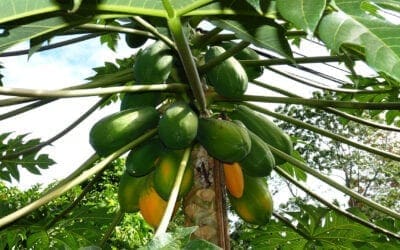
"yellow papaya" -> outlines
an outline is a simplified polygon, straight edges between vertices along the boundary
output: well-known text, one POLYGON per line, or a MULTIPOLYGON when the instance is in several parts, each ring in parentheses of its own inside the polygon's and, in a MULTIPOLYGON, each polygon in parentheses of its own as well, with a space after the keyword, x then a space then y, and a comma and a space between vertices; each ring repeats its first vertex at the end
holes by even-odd
POLYGON ((265 178, 261 177, 251 177, 244 174, 244 190, 243 194, 240 198, 236 198, 229 194, 228 195, 232 207, 239 217, 245 221, 252 224, 259 225, 264 225, 269 222, 273 209, 273 200, 270 192, 265 178))
POLYGON ((244 189, 244 179, 242 169, 240 165, 236 162, 231 164, 227 163, 223 163, 224 176, 225 184, 226 188, 230 195, 231 195, 236 198, 238 198, 242 197, 244 189))

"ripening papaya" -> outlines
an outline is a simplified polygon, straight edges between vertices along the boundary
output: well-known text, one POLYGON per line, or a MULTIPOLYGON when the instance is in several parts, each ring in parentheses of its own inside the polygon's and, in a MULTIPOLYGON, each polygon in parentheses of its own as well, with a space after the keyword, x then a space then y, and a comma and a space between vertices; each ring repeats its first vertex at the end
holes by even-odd
POLYGON ((231 164, 229 163, 223 163, 223 168, 225 184, 226 188, 230 195, 234 196, 232 197, 238 198, 242 197, 244 189, 244 178, 242 169, 239 163, 235 162, 231 164))
MULTIPOLYGON (((173 188, 178 172, 179 167, 184 154, 184 150, 165 150, 161 155, 157 163, 154 173, 154 188, 157 192, 164 200, 168 200, 171 192, 173 188)), ((178 199, 182 197, 187 194, 190 190, 193 184, 194 173, 190 163, 186 167, 180 187, 178 195, 178 199)))
POLYGON ((245 173, 251 176, 258 177, 269 176, 272 170, 275 165, 275 160, 273 155, 271 151, 268 146, 261 138, 251 131, 248 131, 251 141, 251 149, 248 155, 243 159, 239 163, 245 173))
POLYGON ((223 162, 237 162, 243 159, 250 152, 251 146, 251 141, 247 129, 242 126, 230 121, 213 118, 200 118, 197 136, 197 139, 202 146, 206 149, 209 155, 223 162))
MULTIPOLYGON (((246 72, 240 63, 234 57, 230 57, 207 71, 205 74, 209 84, 213 86, 215 90, 219 95, 230 98, 238 98, 242 96, 247 89, 248 85, 248 78, 246 72)), ((206 51, 205 58, 205 63, 218 56, 225 52, 225 49, 219 46, 212 46, 206 51)))
POLYGON ((171 71, 172 66, 173 62, 173 57, 168 47, 165 43, 161 41, 157 41, 144 49, 139 51, 136 56, 134 66, 134 71, 133 73, 135 82, 138 84, 157 84, 164 83, 167 79, 171 71))
POLYGON ((161 155, 166 148, 161 141, 157 138, 153 138, 145 142, 136 148, 130 151, 126 159, 125 166, 126 172, 133 176, 138 177, 143 176, 148 174, 154 170, 159 160, 161 155))
POLYGON ((124 172, 120 179, 118 190, 118 199, 120 206, 121 211, 131 213, 139 211, 139 199, 140 193, 143 187, 146 182, 147 176, 139 177, 134 177, 126 172, 124 172))
POLYGON ((243 194, 240 198, 236 198, 228 193, 228 196, 232 207, 239 217, 245 221, 252 224, 260 225, 264 225, 269 222, 273 209, 273 200, 270 192, 265 178, 259 177, 251 177, 244 174, 244 190, 243 194))
MULTIPOLYGON (((235 105, 234 110, 228 116, 233 119, 237 119, 243 122, 247 128, 261 138, 265 142, 270 145, 284 152, 289 155, 291 155, 293 151, 293 146, 292 142, 290 138, 285 132, 269 119, 258 112, 253 110, 248 107, 244 105, 235 105)), ((280 165, 287 162, 274 154, 275 160, 275 164, 280 165)))
POLYGON ((189 106, 189 105, 183 102, 177 102, 168 107, 167 109, 163 114, 159 122, 158 130, 160 139, 168 148, 175 149, 183 149, 188 147, 194 140, 196 138, 198 125, 198 119, 197 115, 189 106))
POLYGON ((139 201, 139 209, 142 216, 147 223, 154 228, 158 227, 165 212, 167 206, 167 202, 158 194, 154 188, 152 175, 150 175, 147 181, 143 187, 143 189, 140 194, 139 201))
POLYGON ((94 124, 89 133, 89 140, 91 145, 100 156, 105 156, 115 151, 129 143, 144 133, 148 130, 156 127, 159 120, 159 112, 153 107, 142 107, 144 108, 130 109, 118 112, 104 117, 94 124))
MULTIPOLYGON (((260 56, 252 49, 248 47, 242 50, 233 56, 238 60, 259 60, 260 56)), ((251 81, 259 77, 263 74, 263 66, 254 66, 242 65, 244 69, 245 70, 249 81, 251 81)), ((232 42, 225 42, 220 44, 220 46, 227 50, 237 45, 236 43, 232 42)))

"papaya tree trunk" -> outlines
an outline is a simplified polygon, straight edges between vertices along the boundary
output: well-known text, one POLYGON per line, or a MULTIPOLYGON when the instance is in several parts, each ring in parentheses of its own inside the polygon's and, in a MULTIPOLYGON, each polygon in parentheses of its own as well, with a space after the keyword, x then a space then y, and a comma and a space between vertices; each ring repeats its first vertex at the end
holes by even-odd
POLYGON ((193 164, 194 172, 194 184, 192 189, 185 198, 184 205, 185 222, 186 226, 198 226, 198 229, 194 233, 193 238, 206 240, 215 244, 224 249, 230 249, 229 243, 228 226, 226 212, 225 191, 223 183, 223 176, 221 163, 209 156, 204 148, 200 146, 196 146, 192 152, 191 158, 192 156, 191 164, 193 164))

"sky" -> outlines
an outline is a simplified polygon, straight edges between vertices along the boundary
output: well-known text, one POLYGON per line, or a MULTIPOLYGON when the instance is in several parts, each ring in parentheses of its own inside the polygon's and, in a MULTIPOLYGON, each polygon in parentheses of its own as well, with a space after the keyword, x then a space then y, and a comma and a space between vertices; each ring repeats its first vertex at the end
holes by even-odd
MULTIPOLYGON (((53 50, 37 53, 28 60, 27 56, 9 57, 0 58, 1 64, 5 67, 2 71, 4 86, 11 87, 46 89, 57 89, 86 82, 84 79, 95 74, 92 68, 102 66, 105 61, 113 61, 117 58, 124 58, 135 52, 123 43, 121 43, 116 53, 102 45, 98 39, 93 39, 81 43, 53 50)), ((89 144, 88 132, 92 124, 104 116, 118 110, 119 105, 112 105, 96 112, 68 134, 40 152, 49 154, 51 158, 55 160, 56 164, 51 166, 48 170, 44 170, 42 175, 33 175, 26 171, 21 171, 21 178, 19 182, 14 181, 13 184, 24 189, 35 183, 47 184, 55 180, 66 176, 87 159, 94 151, 89 144)), ((70 124, 97 101, 98 97, 87 97, 83 98, 70 98, 57 101, 1 122, 0 133, 13 131, 12 137, 18 134, 30 133, 28 138, 41 138, 45 140, 56 134, 70 124)), ((9 49, 13 51, 26 48, 25 43, 9 49)), ((7 108, 0 108, 2 113, 8 110, 7 108)))
MULTIPOLYGON (((84 79, 94 74, 92 68, 102 66, 106 60, 112 62, 117 58, 125 58, 136 51, 128 48, 122 39, 115 53, 104 45, 101 45, 98 39, 93 39, 81 43, 53 50, 36 53, 28 60, 27 56, 10 57, 0 58, 1 64, 6 68, 2 70, 4 86, 11 87, 49 89, 57 89, 84 82, 84 79)), ((47 170, 42 170, 42 175, 34 175, 24 170, 21 171, 21 177, 19 182, 13 181, 13 185, 25 190, 35 183, 48 184, 66 176, 79 166, 94 152, 89 143, 88 133, 92 125, 101 118, 111 113, 119 111, 119 102, 97 111, 71 132, 40 152, 49 154, 56 163, 47 170)), ((62 130, 77 118, 99 99, 95 97, 84 98, 71 98, 60 100, 1 122, 0 133, 14 131, 14 135, 26 133, 30 133, 29 138, 41 138, 45 140, 62 130)), ((268 72, 261 79, 265 82, 281 87, 308 97, 314 89, 300 84, 272 73, 268 72)), ((308 56, 317 56, 330 53, 314 43, 304 42, 300 48, 295 48, 295 50, 302 53, 306 52, 308 56)), ((329 66, 319 66, 319 71, 346 79, 344 72, 329 66)), ((247 94, 266 95, 277 95, 258 87, 251 86, 247 94)), ((303 76, 323 83, 332 84, 310 75, 303 76)), ((285 66, 279 68, 299 74, 298 70, 285 66)), ((286 200, 288 195, 281 191, 278 200, 286 200)), ((25 49, 27 45, 23 44, 9 49, 12 50, 25 49)), ((330 195, 331 199, 336 198, 338 193, 327 191, 330 195)), ((8 108, 0 108, 0 112, 4 113, 8 108)), ((276 105, 267 105, 271 109, 275 109, 276 105)), ((332 176, 341 182, 340 176, 332 176)), ((305 65, 310 68, 317 65, 305 65)), ((313 179, 312 183, 319 183, 313 179)))

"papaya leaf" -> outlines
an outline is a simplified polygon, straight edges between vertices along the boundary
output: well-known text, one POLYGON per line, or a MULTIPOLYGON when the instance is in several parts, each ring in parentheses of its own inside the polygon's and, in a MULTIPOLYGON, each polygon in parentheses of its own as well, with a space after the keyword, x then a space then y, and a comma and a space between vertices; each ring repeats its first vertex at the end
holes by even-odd
POLYGON ((266 49, 271 50, 287 58, 292 58, 292 52, 287 40, 284 35, 284 30, 282 27, 270 20, 265 18, 255 18, 255 17, 251 19, 251 22, 245 22, 242 20, 229 19, 219 20, 213 20, 211 21, 215 26, 234 32, 237 37, 242 40, 247 41, 259 47, 266 49))
POLYGON ((42 20, 32 21, 34 22, 19 25, 13 24, 6 24, 0 25, 0 27, 6 30, 7 34, 0 37, 0 52, 3 51, 16 44, 23 41, 33 39, 31 45, 33 49, 31 53, 35 52, 39 48, 37 47, 52 36, 50 35, 80 24, 87 19, 79 19, 69 22, 67 22, 65 18, 61 17, 51 17, 42 20))
POLYGON ((14 138, 10 138, 11 133, 4 133, 0 135, 0 154, 3 158, 0 162, 0 178, 10 182, 12 178, 19 180, 19 167, 25 168, 29 171, 34 174, 41 175, 40 169, 45 169, 56 163, 46 154, 38 154, 38 152, 35 152, 27 154, 18 154, 12 157, 7 157, 12 154, 13 155, 21 151, 35 146, 41 143, 40 139, 32 139, 25 141, 27 134, 18 135, 14 138))
MULTIPOLYGON (((295 202, 299 210, 296 212, 286 212, 292 219, 288 219, 285 215, 285 221, 281 220, 271 220, 268 225, 256 228, 252 228, 248 231, 242 229, 238 236, 241 241, 248 243, 249 247, 253 249, 345 249, 396 249, 396 244, 398 247, 399 241, 393 238, 389 238, 383 235, 375 233, 369 228, 355 222, 342 215, 323 207, 295 202)), ((393 220, 386 221, 388 228, 394 229, 393 224, 393 220)))
POLYGON ((335 0, 336 5, 340 10, 330 14, 322 18, 318 31, 321 39, 327 46, 335 52, 339 53, 341 48, 345 47, 347 44, 359 46, 365 49, 365 57, 367 64, 373 68, 378 72, 382 72, 399 82, 400 80, 400 50, 398 46, 400 39, 400 31, 397 24, 395 25, 383 19, 377 18, 368 14, 361 6, 361 1, 355 0, 335 0))
POLYGON ((305 31, 309 34, 313 34, 321 18, 326 6, 326 0, 277 0, 277 8, 280 14, 287 20, 293 23, 296 27, 305 31))
POLYGON ((189 243, 184 246, 183 250, 195 250, 199 249, 206 250, 221 250, 221 248, 216 245, 213 244, 208 241, 203 240, 199 239, 195 239, 190 241, 189 242, 189 243))
MULTIPOLYGON (((104 66, 93 68, 93 72, 94 71, 97 73, 92 76, 85 79, 87 80, 95 80, 100 79, 104 80, 108 75, 122 71, 122 70, 131 69, 133 68, 134 61, 133 57, 127 57, 129 58, 117 59, 116 58, 116 63, 108 62, 104 62, 104 66)), ((100 108, 102 108, 113 103, 117 102, 119 99, 119 95, 117 94, 113 94, 102 104, 100 108)), ((122 85, 128 84, 125 82, 118 83, 122 85)), ((133 76, 132 74, 132 78, 133 80, 133 76)))
MULTIPOLYGON (((117 47, 119 38, 119 34, 115 32, 116 33, 108 33, 100 36, 100 40, 101 44, 105 44, 109 47, 108 48, 115 52, 117 47)), ((101 20, 97 23, 101 24, 117 26, 120 26, 120 24, 114 20, 109 20, 111 21, 105 20, 101 20)))
POLYGON ((147 245, 140 248, 139 249, 139 250, 162 249, 182 249, 182 248, 189 240, 190 235, 198 228, 196 227, 178 227, 180 228, 176 228, 173 232, 168 232, 160 235, 152 239, 147 245))
POLYGON ((266 227, 253 228, 249 231, 240 232, 239 240, 247 243, 251 249, 267 249, 298 250, 304 250, 307 240, 291 228, 287 226, 283 223, 281 221, 271 220, 266 227))
POLYGON ((49 245, 50 241, 49 236, 45 230, 44 230, 37 232, 30 235, 27 239, 27 248, 30 249, 45 249, 49 247, 49 245))
POLYGON ((249 4, 255 8, 258 12, 262 13, 260 6, 260 0, 246 0, 249 4))

